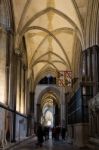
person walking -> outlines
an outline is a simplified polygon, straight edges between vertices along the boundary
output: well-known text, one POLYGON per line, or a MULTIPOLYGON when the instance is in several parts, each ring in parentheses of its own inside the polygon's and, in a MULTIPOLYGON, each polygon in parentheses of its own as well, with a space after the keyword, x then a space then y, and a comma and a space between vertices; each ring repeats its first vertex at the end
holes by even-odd
POLYGON ((42 147, 43 141, 44 141, 43 138, 43 129, 41 124, 39 124, 37 130, 37 138, 38 142, 37 145, 41 147, 42 147))
POLYGON ((65 139, 66 130, 65 127, 62 127, 61 130, 61 134, 62 140, 66 140, 65 139))

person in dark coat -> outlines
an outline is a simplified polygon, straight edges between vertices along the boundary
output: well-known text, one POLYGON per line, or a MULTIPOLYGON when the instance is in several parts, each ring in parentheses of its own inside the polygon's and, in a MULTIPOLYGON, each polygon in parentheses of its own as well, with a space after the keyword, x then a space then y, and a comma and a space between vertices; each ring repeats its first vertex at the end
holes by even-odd
POLYGON ((65 127, 62 127, 61 130, 61 134, 62 140, 66 140, 65 139, 66 130, 65 127))
POLYGON ((37 130, 37 138, 38 142, 37 145, 41 147, 43 143, 44 139, 43 141, 43 129, 41 125, 42 124, 39 124, 37 130))

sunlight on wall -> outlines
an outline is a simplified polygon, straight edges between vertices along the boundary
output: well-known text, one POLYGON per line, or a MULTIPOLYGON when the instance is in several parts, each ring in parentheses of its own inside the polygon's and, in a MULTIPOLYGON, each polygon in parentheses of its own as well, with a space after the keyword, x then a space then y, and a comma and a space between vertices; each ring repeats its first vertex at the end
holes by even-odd
POLYGON ((5 76, 2 76, 2 78, 0 73, 0 102, 5 104, 6 102, 6 98, 5 94, 6 90, 5 85, 5 76))
POLYGON ((17 96, 16 107, 16 111, 19 111, 19 98, 17 96))
POLYGON ((0 102, 4 103, 5 105, 6 101, 6 33, 2 30, 0 33, 0 102))
POLYGON ((20 111, 19 102, 19 86, 17 84, 17 92, 16 105, 16 110, 19 111, 20 111))
POLYGON ((18 61, 17 68, 17 89, 16 102, 16 110, 19 111, 20 111, 20 107, 19 104, 20 106, 19 97, 19 92, 20 94, 19 89, 20 81, 19 80, 19 76, 20 70, 19 63, 18 61))
POLYGON ((21 105, 20 112, 23 113, 24 113, 24 106, 22 102, 21 105))

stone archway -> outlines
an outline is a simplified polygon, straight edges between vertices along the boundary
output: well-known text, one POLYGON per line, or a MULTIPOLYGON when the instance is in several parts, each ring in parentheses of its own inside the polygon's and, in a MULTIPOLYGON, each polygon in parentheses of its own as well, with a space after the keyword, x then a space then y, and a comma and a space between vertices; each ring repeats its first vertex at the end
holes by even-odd
POLYGON ((53 86, 49 87, 46 87, 38 93, 38 96, 36 100, 35 98, 36 103, 35 104, 35 119, 36 123, 38 120, 39 122, 42 114, 43 105, 44 107, 45 103, 52 103, 51 102, 51 100, 48 101, 50 101, 50 102, 47 101, 48 98, 49 100, 49 94, 48 96, 49 93, 51 97, 52 96, 51 98, 54 102, 54 107, 57 105, 58 110, 57 108, 58 111, 60 108, 60 93, 59 89, 53 86))

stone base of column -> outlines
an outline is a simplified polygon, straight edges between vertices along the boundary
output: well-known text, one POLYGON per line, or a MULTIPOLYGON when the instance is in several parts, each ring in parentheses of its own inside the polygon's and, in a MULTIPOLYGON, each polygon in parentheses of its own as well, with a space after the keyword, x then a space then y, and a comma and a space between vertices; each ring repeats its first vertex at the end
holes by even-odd
POLYGON ((88 127, 88 123, 76 123, 78 124, 68 125, 68 136, 73 144, 74 145, 78 146, 79 147, 83 147, 87 146, 88 142, 88 136, 89 132, 88 127))
POLYGON ((0 149, 4 149, 4 148, 7 144, 7 142, 5 134, 4 133, 4 137, 3 137, 1 141, 0 139, 0 149))
POLYGON ((99 138, 97 137, 98 138, 93 137, 95 138, 91 137, 90 136, 88 143, 88 148, 98 150, 99 148, 99 138))
POLYGON ((73 142, 73 125, 68 125, 67 130, 67 142, 68 144, 72 144, 73 142))

